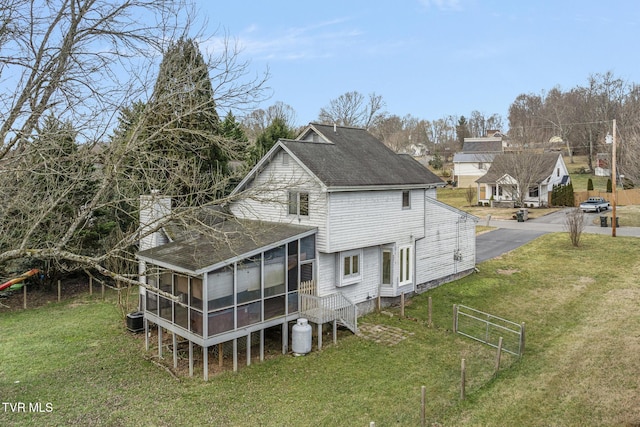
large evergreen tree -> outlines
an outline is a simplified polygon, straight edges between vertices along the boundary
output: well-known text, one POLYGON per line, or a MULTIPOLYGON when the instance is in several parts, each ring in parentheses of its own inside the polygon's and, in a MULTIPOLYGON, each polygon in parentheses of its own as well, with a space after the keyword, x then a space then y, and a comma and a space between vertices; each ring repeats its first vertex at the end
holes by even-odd
POLYGON ((255 144, 250 148, 248 161, 250 167, 256 164, 264 154, 272 148, 279 139, 290 139, 295 137, 294 131, 290 128, 288 126, 284 118, 280 117, 275 117, 269 126, 257 138, 255 144))
POLYGON ((220 133, 226 140, 230 141, 234 141, 239 144, 246 145, 248 141, 246 134, 240 123, 236 120, 235 116, 229 111, 225 118, 222 122, 220 128, 220 133))
MULTIPOLYGON (((209 69, 195 41, 182 38, 170 45, 165 54, 161 63, 153 94, 142 116, 142 123, 127 132, 137 132, 137 138, 143 138, 153 154, 142 162, 140 171, 146 176, 145 181, 148 187, 142 190, 159 189, 163 192, 193 199, 194 203, 213 198, 220 194, 209 194, 202 197, 202 189, 210 187, 213 182, 221 180, 228 174, 228 163, 230 154, 233 150, 221 135, 221 126, 215 103, 213 89, 209 75, 209 69), (174 170, 180 170, 181 181, 168 189, 166 175, 174 170)), ((134 116, 139 113, 134 105, 132 110, 125 112, 134 116)))
POLYGON ((467 119, 463 116, 461 116, 458 121, 456 128, 456 138, 460 147, 462 147, 464 143, 464 139, 470 137, 471 135, 468 124, 467 119))

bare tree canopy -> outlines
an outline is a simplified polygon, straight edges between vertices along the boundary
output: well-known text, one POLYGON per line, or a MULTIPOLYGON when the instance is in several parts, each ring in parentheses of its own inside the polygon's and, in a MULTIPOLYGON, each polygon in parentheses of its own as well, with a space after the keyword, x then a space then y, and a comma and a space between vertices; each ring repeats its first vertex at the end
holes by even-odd
POLYGON ((500 154, 494 157, 489 169, 486 174, 495 179, 503 179, 507 174, 514 182, 509 183, 513 189, 513 199, 520 206, 524 206, 524 201, 530 189, 535 188, 545 179, 549 176, 549 171, 552 170, 558 157, 558 153, 537 153, 531 150, 523 150, 519 151, 513 151, 500 154))
MULTIPOLYGON (((167 84, 154 84, 158 75, 158 63, 174 40, 178 40, 190 31, 189 12, 181 1, 129 0, 79 0, 23 1, 2 1, 2 25, 0 29, 0 110, 2 139, 0 152, 0 268, 19 262, 27 264, 49 260, 62 269, 84 268, 133 283, 133 277, 113 270, 113 260, 123 258, 132 261, 132 251, 140 236, 137 221, 139 195, 153 188, 171 196, 176 189, 189 188, 183 211, 186 216, 192 201, 213 194, 224 196, 232 176, 216 173, 212 179, 202 179, 202 159, 210 158, 211 148, 224 149, 224 159, 238 157, 236 144, 217 129, 219 122, 214 108, 251 108, 263 92, 266 75, 246 79, 247 64, 239 61, 238 53, 228 42, 211 56, 196 62, 201 65, 184 71, 174 83, 181 88, 167 91, 167 84), (199 89, 216 98, 210 109, 211 126, 184 126, 200 115, 207 98, 186 96, 199 89), (156 144, 179 140, 180 149, 155 152, 156 144), (195 154, 191 156, 172 155, 180 152, 195 154), (160 119, 158 112, 170 112, 160 119), (183 138, 187 131, 193 138, 183 138)), ((182 49, 183 54, 197 55, 196 50, 182 49)))
POLYGON ((367 98, 362 94, 356 91, 352 91, 339 96, 338 98, 331 100, 328 106, 321 108, 318 119, 322 123, 358 127, 368 129, 385 115, 383 110, 385 106, 382 96, 371 93, 367 98))
POLYGON ((410 115, 402 117, 394 115, 382 117, 368 130, 395 152, 401 153, 418 154, 416 151, 423 153, 428 149, 428 136, 425 131, 426 123, 410 115))
POLYGON ((637 133, 637 125, 640 121, 640 113, 637 107, 638 101, 638 89, 636 84, 627 83, 610 72, 590 75, 585 85, 579 85, 567 91, 557 87, 540 94, 520 94, 509 108, 509 137, 514 145, 538 145, 544 148, 551 141, 561 140, 564 144, 571 162, 573 154, 587 155, 589 170, 594 170, 594 161, 598 154, 609 153, 610 148, 605 145, 606 134, 611 132, 612 119, 617 119, 621 136, 620 141, 621 150, 619 155, 620 169, 627 176, 637 181, 640 176, 640 170, 635 164, 634 155, 637 151, 634 137, 637 133))
POLYGON ((282 121, 287 128, 294 129, 296 125, 296 113, 292 106, 279 101, 265 109, 258 109, 252 112, 243 119, 242 123, 247 130, 248 137, 251 141, 255 141, 260 134, 264 133, 267 128, 277 119, 282 121))

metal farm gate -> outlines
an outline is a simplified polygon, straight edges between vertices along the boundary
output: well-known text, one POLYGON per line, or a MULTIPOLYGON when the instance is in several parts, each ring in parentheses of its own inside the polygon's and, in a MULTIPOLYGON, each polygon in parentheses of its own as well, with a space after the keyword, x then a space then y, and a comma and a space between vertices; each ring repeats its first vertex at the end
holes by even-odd
POLYGON ((524 323, 520 324, 462 305, 454 305, 453 328, 454 332, 496 348, 498 348, 500 336, 503 340, 502 345, 502 350, 509 353, 520 357, 524 351, 525 334, 524 323))

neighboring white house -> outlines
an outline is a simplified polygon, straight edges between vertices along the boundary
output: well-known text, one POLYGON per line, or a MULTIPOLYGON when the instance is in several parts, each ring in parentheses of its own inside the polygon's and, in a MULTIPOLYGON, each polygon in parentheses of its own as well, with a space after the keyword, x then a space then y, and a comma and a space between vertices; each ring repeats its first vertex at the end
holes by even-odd
MULTIPOLYGON (((151 238, 144 241, 139 255, 142 280, 157 285, 170 295, 143 289, 145 325, 152 322, 204 348, 230 341, 234 342, 234 359, 237 339, 259 332, 261 340, 264 329, 278 325, 282 326, 283 352, 287 349, 289 324, 302 316, 319 325, 328 322, 337 322, 357 331, 357 314, 374 310, 377 301, 384 305, 396 302, 402 294, 410 295, 469 274, 475 267, 475 229, 477 218, 436 200, 436 189, 445 185, 443 181, 410 156, 397 154, 363 129, 316 124, 310 124, 296 140, 279 140, 230 194, 229 219, 209 222, 218 239, 196 233, 187 233, 171 242, 154 248, 151 238), (169 295, 178 296, 180 302, 171 301, 169 295)), ((153 213, 143 212, 147 220, 153 213)))
POLYGON ((453 171, 453 179, 458 187, 463 188, 471 186, 475 186, 475 181, 486 173, 490 166, 495 156, 503 152, 505 144, 502 134, 498 132, 493 132, 488 137, 466 138, 464 140, 462 151, 455 153, 453 159, 454 170, 453 171))
MULTIPOLYGON (((570 184, 570 178, 568 170, 561 154, 556 152, 529 154, 527 160, 538 165, 536 176, 531 177, 532 184, 524 194, 525 196, 523 202, 526 206, 540 207, 549 205, 551 192, 556 184, 561 186, 570 184)), ((492 200, 496 202, 513 204, 519 189, 519 184, 514 177, 515 173, 506 169, 505 165, 511 164, 511 162, 503 162, 497 157, 485 175, 476 181, 479 202, 488 203, 492 200)), ((517 155, 516 153, 506 153, 499 156, 510 156, 517 155)))

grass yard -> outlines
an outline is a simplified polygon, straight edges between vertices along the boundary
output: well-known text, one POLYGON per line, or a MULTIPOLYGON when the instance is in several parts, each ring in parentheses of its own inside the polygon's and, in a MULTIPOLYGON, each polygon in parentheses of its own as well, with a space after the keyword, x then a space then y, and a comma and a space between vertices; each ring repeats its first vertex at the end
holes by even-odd
POLYGON ((176 379, 147 359, 142 338, 127 332, 114 302, 82 297, 63 303, 2 314, 0 341, 0 395, 2 402, 31 404, 40 403, 43 412, 13 412, 5 403, 0 413, 0 425, 41 425, 180 426, 184 425, 267 426, 357 426, 420 425, 420 387, 427 389, 426 410, 428 423, 447 426, 462 425, 531 426, 638 425, 640 421, 640 322, 637 312, 640 301, 640 239, 584 235, 580 249, 571 247, 567 234, 549 234, 502 257, 479 264, 479 272, 411 299, 406 309, 407 318, 400 318, 398 309, 361 318, 359 323, 396 328, 405 338, 394 346, 347 334, 335 346, 327 336, 324 349, 304 357, 281 356, 212 377, 208 383, 201 380, 201 366, 196 366, 196 377, 176 379), (453 303, 467 305, 526 325, 526 351, 521 360, 503 354, 502 370, 493 378, 495 350, 451 332, 453 303), (460 359, 467 362, 467 400, 459 401, 460 359), (432 296, 434 327, 427 327, 427 297, 432 296))

